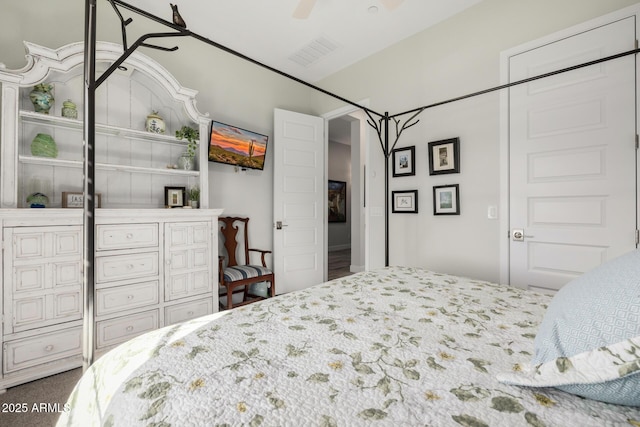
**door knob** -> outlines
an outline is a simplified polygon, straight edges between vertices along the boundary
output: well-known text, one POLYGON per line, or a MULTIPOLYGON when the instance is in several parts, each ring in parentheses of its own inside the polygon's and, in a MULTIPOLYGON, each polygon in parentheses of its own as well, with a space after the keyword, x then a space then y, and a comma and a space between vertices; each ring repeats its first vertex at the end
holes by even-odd
POLYGON ((535 236, 531 235, 525 235, 523 229, 513 229, 512 236, 513 240, 516 241, 524 241, 525 238, 532 238, 535 236))
POLYGON ((281 230, 283 227, 287 227, 288 226, 287 224, 283 224, 282 221, 276 221, 276 228, 277 230, 281 230))

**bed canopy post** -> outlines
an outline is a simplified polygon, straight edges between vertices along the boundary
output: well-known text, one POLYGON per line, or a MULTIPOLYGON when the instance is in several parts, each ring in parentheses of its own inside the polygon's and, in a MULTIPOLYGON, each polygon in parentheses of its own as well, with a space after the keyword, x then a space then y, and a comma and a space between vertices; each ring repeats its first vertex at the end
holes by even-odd
POLYGON ((83 232, 84 246, 83 253, 84 265, 83 284, 84 302, 83 325, 83 371, 93 364, 94 354, 94 322, 95 318, 94 301, 95 279, 94 275, 95 259, 95 151, 95 99, 96 85, 95 81, 96 51, 96 0, 86 0, 85 21, 84 79, 84 85, 83 158, 83 191, 85 195, 83 206, 83 232))
POLYGON ((384 120, 384 147, 385 169, 385 266, 389 266, 389 159, 390 155, 389 146, 389 121, 390 119, 389 112, 385 112, 382 120, 384 120))

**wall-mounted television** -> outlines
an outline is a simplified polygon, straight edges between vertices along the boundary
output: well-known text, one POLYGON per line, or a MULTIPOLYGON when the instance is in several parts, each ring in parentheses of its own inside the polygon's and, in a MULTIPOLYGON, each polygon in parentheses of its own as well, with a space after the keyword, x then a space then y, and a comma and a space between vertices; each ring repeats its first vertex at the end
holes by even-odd
POLYGON ((268 141, 268 136, 216 121, 212 121, 211 124, 209 137, 208 158, 209 161, 233 165, 244 168, 263 170, 268 141))

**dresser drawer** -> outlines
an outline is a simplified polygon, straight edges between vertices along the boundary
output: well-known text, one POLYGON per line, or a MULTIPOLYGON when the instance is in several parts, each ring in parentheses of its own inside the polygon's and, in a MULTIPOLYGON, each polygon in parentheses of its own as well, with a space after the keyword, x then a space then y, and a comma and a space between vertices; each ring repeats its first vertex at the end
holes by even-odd
POLYGON ((165 308, 165 324, 168 325, 181 322, 209 314, 213 313, 213 301, 212 296, 208 298, 174 305, 165 308))
POLYGON ((97 225, 96 230, 96 250, 100 251, 105 250, 130 249, 137 248, 154 247, 158 246, 158 223, 147 223, 145 224, 119 224, 97 225))
POLYGON ((40 335, 36 337, 34 337, 10 341, 4 344, 3 358, 4 362, 4 372, 8 373, 34 366, 50 362, 68 357, 82 354, 82 328, 78 327, 40 335))
POLYGON ((150 281, 134 284, 100 289, 96 290, 96 315, 100 316, 111 313, 157 304, 159 303, 159 281, 150 281))
POLYGON ((97 322, 96 329, 96 338, 97 348, 102 348, 121 343, 141 334, 159 328, 159 321, 158 310, 153 310, 131 315, 97 322))
POLYGON ((158 252, 147 252, 145 253, 139 253, 122 255, 106 256, 100 256, 96 258, 96 271, 97 269, 96 279, 97 283, 101 283, 119 280, 133 279, 143 277, 157 276, 159 273, 158 257, 159 258, 158 252))

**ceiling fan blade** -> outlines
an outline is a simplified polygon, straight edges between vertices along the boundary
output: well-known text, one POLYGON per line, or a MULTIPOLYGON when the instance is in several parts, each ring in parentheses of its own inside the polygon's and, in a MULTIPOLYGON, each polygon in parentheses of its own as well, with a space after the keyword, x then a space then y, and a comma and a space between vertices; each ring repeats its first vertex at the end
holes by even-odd
POLYGON ((387 10, 392 10, 398 7, 403 1, 404 0, 380 0, 387 10))
POLYGON ((317 0, 300 0, 298 5, 293 13, 293 17, 297 19, 307 19, 310 14, 317 0))

